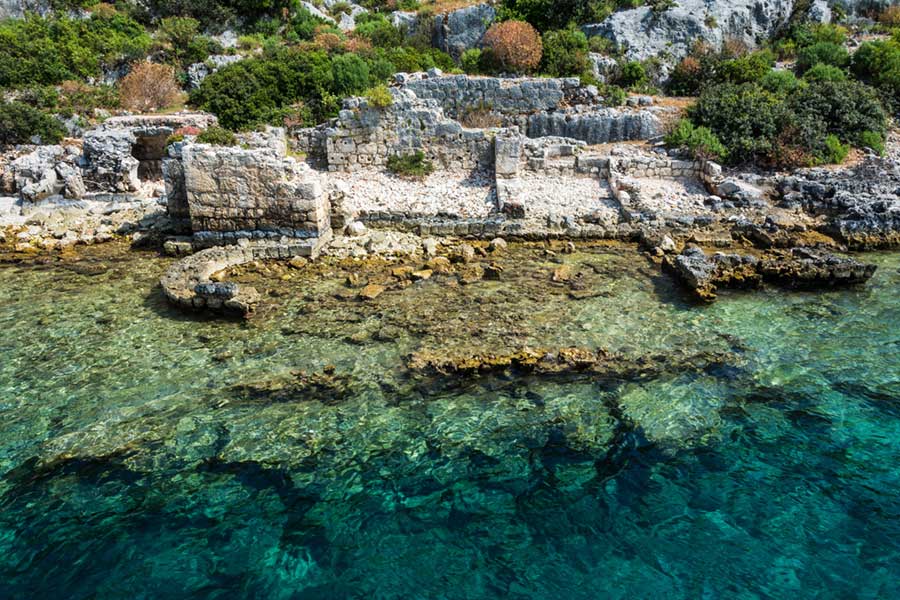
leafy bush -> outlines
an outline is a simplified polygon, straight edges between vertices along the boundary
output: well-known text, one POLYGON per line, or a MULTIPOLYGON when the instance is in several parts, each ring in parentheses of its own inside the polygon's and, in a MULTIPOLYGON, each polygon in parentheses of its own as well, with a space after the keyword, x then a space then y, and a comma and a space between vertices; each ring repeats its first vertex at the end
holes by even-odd
POLYGON ((588 43, 585 34, 579 30, 572 28, 562 30, 548 31, 542 37, 542 43, 543 49, 542 54, 541 69, 543 73, 556 77, 575 76, 582 74, 589 69, 588 52, 588 43))
POLYGON ((694 124, 706 127, 719 139, 728 150, 729 157, 733 160, 749 160, 753 158, 766 158, 773 148, 773 142, 781 127, 784 117, 782 101, 778 96, 753 84, 743 84, 739 85, 726 83, 710 87, 701 94, 696 105, 689 110, 689 117, 694 124))
POLYGON ((870 149, 880 156, 883 156, 885 152, 885 136, 879 133, 870 131, 865 131, 859 134, 858 145, 863 148, 868 148, 870 149))
POLYGON ((417 151, 410 154, 396 155, 389 157, 387 163, 387 167, 389 171, 400 176, 421 178, 431 174, 434 170, 433 163, 427 159, 422 151, 417 151))
POLYGON ((477 48, 472 48, 463 52, 460 59, 461 66, 466 74, 477 74, 481 72, 482 51, 477 48))
POLYGON ((620 87, 615 85, 607 85, 601 92, 604 98, 605 104, 608 106, 621 106, 626 102, 628 95, 626 91, 620 87))
POLYGON ((507 21, 493 25, 486 33, 483 42, 485 46, 491 50, 492 57, 502 69, 526 73, 533 72, 540 63, 542 55, 542 43, 539 34, 530 24, 520 21, 507 21))
POLYGON ((774 54, 768 50, 756 51, 743 56, 723 61, 718 67, 716 81, 735 83, 739 84, 759 81, 771 70, 775 60, 774 54))
POLYGON ((618 83, 622 86, 628 88, 644 86, 649 80, 645 66, 640 61, 628 61, 622 67, 618 83))
POLYGON ((833 134, 829 134, 825 139, 824 143, 826 150, 824 157, 825 162, 836 164, 842 163, 846 158, 850 151, 850 145, 842 144, 839 138, 833 134))
POLYGON ((847 79, 846 73, 840 68, 822 63, 818 63, 804 73, 803 78, 808 81, 843 81, 847 79))
POLYGON ((18 102, 10 102, 2 101, 0 105, 0 145, 8 145, 30 143, 33 136, 38 136, 42 144, 55 144, 63 139, 65 131, 62 125, 58 120, 35 108, 18 102))
POLYGON ((793 72, 784 70, 779 71, 771 70, 759 80, 759 84, 763 89, 779 96, 783 97, 795 92, 801 86, 801 81, 795 76, 793 72))
POLYGON ((389 48, 403 46, 403 35, 383 14, 377 13, 368 13, 360 16, 356 19, 356 27, 354 31, 354 35, 366 39, 375 47, 389 48))
POLYGON ((672 130, 665 137, 666 144, 675 147, 684 147, 689 149, 695 157, 716 160, 723 160, 728 154, 727 150, 715 135, 707 127, 697 127, 688 119, 681 119, 672 130))
POLYGON ((120 98, 123 107, 129 110, 144 112, 164 109, 179 103, 183 98, 180 88, 176 80, 173 66, 142 62, 134 65, 129 73, 120 83, 120 98))
POLYGON ((365 96, 370 105, 377 108, 387 108, 393 104, 393 98, 387 86, 382 84, 369 89, 366 93, 365 96))
POLYGON ((65 80, 99 77, 103 70, 145 56, 152 42, 139 23, 120 13, 115 13, 110 16, 98 16, 99 12, 88 19, 44 18, 31 14, 24 19, 0 22, 0 87, 42 84, 57 84, 65 80))
POLYGON ((369 69, 367 63, 359 56, 355 54, 343 54, 333 58, 332 62, 333 82, 332 92, 343 96, 347 96, 363 92, 369 85, 369 69))
POLYGON ((66 117, 73 114, 90 115, 98 108, 107 109, 118 108, 121 104, 118 88, 109 85, 91 86, 75 81, 64 81, 60 86, 60 95, 57 110, 66 117))
POLYGON ((237 141, 235 134, 229 130, 219 126, 212 126, 199 134, 196 139, 197 143, 221 146, 237 146, 237 141))
POLYGON ((900 40, 890 40, 888 41, 875 41, 863 43, 852 58, 851 70, 856 77, 878 89, 886 106, 896 114, 900 112, 900 40))
POLYGON ((818 42, 816 44, 803 48, 798 52, 797 63, 798 70, 802 73, 806 71, 815 65, 820 63, 833 66, 840 68, 845 68, 849 65, 850 59, 850 55, 842 45, 838 45, 831 42, 818 42))
POLYGON ((332 91, 334 79, 331 61, 325 52, 317 51, 283 50, 273 57, 247 59, 230 65, 207 77, 191 95, 191 102, 200 108, 216 114, 222 126, 236 130, 246 129, 261 123, 274 122, 283 117, 282 110, 300 100, 308 105, 316 118, 331 116, 334 111, 333 101, 326 95, 332 91))
POLYGON ((823 134, 836 134, 841 141, 857 142, 860 133, 866 131, 885 134, 887 130, 887 116, 874 90, 863 84, 853 81, 821 81, 813 82, 788 99, 787 108, 789 114, 806 120, 819 119, 824 127, 823 134))

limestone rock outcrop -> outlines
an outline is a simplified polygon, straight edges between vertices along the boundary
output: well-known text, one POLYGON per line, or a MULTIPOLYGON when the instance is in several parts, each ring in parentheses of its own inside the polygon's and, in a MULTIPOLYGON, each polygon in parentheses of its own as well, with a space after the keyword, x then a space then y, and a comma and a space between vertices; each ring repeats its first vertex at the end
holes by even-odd
POLYGON ((752 47, 766 39, 787 23, 794 11, 795 4, 794 0, 736 0, 726 1, 690 0, 677 0, 676 5, 666 10, 655 11, 650 5, 615 13, 601 23, 586 25, 582 28, 588 36, 600 35, 609 39, 624 49, 629 59, 641 60, 660 55, 678 59, 686 55, 698 39, 719 47, 728 38, 740 39, 752 47))
POLYGON ((433 46, 450 54, 457 61, 465 50, 480 46, 483 38, 488 29, 496 17, 496 11, 491 4, 479 4, 466 7, 443 14, 434 17, 433 46))

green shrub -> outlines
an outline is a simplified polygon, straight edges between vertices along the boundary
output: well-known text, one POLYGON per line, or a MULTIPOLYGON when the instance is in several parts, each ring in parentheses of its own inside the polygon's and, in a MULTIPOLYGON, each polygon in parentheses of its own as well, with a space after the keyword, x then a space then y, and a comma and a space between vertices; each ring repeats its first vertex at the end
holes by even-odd
POLYGON ((718 68, 716 81, 735 83, 739 84, 758 81, 770 72, 775 60, 774 54, 769 50, 753 52, 740 57, 723 61, 718 68))
POLYGON ((60 95, 56 88, 52 86, 32 86, 19 91, 17 101, 39 109, 56 109, 60 101, 60 95))
MULTIPOLYGON (((325 52, 317 51, 284 50, 272 57, 247 59, 230 65, 207 77, 191 95, 191 103, 216 115, 223 126, 235 130, 247 129, 261 123, 276 122, 283 117, 283 110, 299 101, 309 105, 316 119, 323 119, 335 115, 337 102, 333 98, 334 79, 331 61, 325 52)), ((365 90, 368 81, 361 86, 365 90)))
POLYGON ((866 85, 853 81, 817 81, 809 84, 788 99, 787 108, 789 115, 795 115, 808 120, 819 119, 825 127, 823 134, 836 134, 841 141, 855 141, 860 132, 869 131, 885 135, 888 125, 887 116, 874 90, 866 85))
POLYGON ((630 88, 644 86, 649 80, 645 66, 640 61, 628 61, 622 67, 618 83, 623 87, 630 88))
POLYGON ((421 178, 431 174, 434 170, 433 163, 427 159, 422 151, 417 151, 410 154, 396 155, 389 157, 387 163, 387 167, 389 171, 400 176, 421 178))
POLYGON ((356 27, 354 31, 355 35, 370 41, 373 46, 384 48, 391 48, 403 45, 403 35, 383 14, 370 12, 359 16, 356 20, 356 27))
POLYGON ((666 144, 675 147, 684 147, 689 149, 695 157, 720 161, 727 157, 728 151, 716 136, 707 127, 695 127, 689 119, 681 119, 665 138, 666 144))
POLYGON ((804 73, 803 78, 808 81, 843 81, 847 79, 846 73, 840 68, 822 63, 818 63, 804 73))
POLYGON ((781 128, 784 118, 783 102, 780 97, 754 84, 744 84, 738 85, 726 83, 710 87, 701 94, 696 105, 689 110, 689 116, 695 125, 706 127, 718 138, 727 149, 729 158, 734 161, 768 157, 773 148, 773 143, 781 128))
POLYGON ((349 53, 337 56, 332 59, 333 89, 334 93, 345 96, 356 94, 365 90, 369 84, 369 69, 367 64, 359 55, 349 53))
POLYGON ((801 81, 795 76, 793 72, 785 70, 775 71, 777 70, 771 70, 759 80, 759 84, 763 89, 779 96, 783 97, 795 92, 801 86, 801 81))
POLYGON ((139 23, 119 13, 114 13, 110 16, 93 15, 90 19, 44 18, 31 14, 20 20, 0 21, 0 87, 57 84, 65 80, 99 77, 103 71, 145 56, 151 45, 151 40, 139 23))
POLYGON ((628 95, 626 91, 620 87, 615 85, 607 85, 601 92, 603 96, 606 106, 621 106, 626 102, 628 95))
POLYGON ((572 28, 562 30, 548 31, 542 35, 543 49, 541 71, 546 74, 555 77, 576 76, 583 73, 589 69, 588 52, 588 43, 585 34, 579 30, 572 28))
POLYGON ((387 86, 382 84, 369 89, 365 94, 366 99, 371 106, 378 108, 387 108, 393 104, 393 98, 387 86))
POLYGON ((843 162, 849 154, 850 146, 842 143, 837 136, 833 134, 829 134, 825 139, 824 143, 826 148, 826 153, 824 157, 825 162, 833 164, 839 164, 843 162))
POLYGON ((466 74, 479 74, 481 70, 482 51, 477 48, 472 48, 463 52, 460 59, 461 66, 466 74))
POLYGON ((798 53, 797 62, 797 67, 800 72, 803 73, 815 65, 820 63, 837 67, 842 69, 847 67, 850 62, 850 55, 844 47, 830 42, 818 42, 816 44, 802 48, 798 53))
POLYGON ((852 58, 851 70, 856 77, 878 89, 884 104, 896 114, 900 114, 900 40, 876 41, 863 43, 852 58))
POLYGON ((217 126, 211 126, 198 135, 196 139, 197 143, 221 146, 237 146, 237 139, 233 131, 217 126))
POLYGON ((885 137, 880 133, 869 131, 863 131, 858 138, 858 145, 862 148, 868 148, 870 149, 880 156, 883 156, 885 152, 885 137))
POLYGON ((61 123, 51 116, 33 107, 17 102, 5 102, 0 102, 0 145, 7 145, 31 143, 31 139, 36 136, 42 144, 56 144, 64 138, 65 131, 61 123))

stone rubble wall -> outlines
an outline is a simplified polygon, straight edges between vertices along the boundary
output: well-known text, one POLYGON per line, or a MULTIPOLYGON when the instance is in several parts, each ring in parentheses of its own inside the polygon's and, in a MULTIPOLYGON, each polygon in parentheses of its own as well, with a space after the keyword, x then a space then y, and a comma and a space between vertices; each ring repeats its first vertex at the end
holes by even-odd
POLYGON ((219 147, 202 144, 186 144, 181 151, 188 208, 193 230, 218 232, 235 231, 278 231, 285 229, 295 232, 300 237, 319 237, 330 230, 328 205, 319 174, 307 166, 270 148, 219 147))
POLYGON ((654 114, 646 110, 624 110, 608 108, 588 111, 569 110, 537 113, 528 116, 523 127, 529 137, 538 138, 550 136, 571 138, 584 141, 589 144, 600 144, 633 140, 646 140, 661 136, 664 132, 663 122, 654 114))
POLYGON ((460 75, 429 77, 423 74, 415 74, 399 78, 402 88, 414 93, 418 98, 436 101, 448 117, 459 119, 468 110, 489 109, 501 115, 519 115, 559 108, 570 100, 575 101, 581 88, 579 78, 524 78, 510 79, 491 77, 475 77, 460 75))
POLYGON ((408 92, 392 89, 393 104, 385 108, 371 107, 365 98, 351 98, 346 100, 337 120, 326 132, 326 154, 329 171, 353 171, 368 167, 384 166, 390 156, 422 151, 428 159, 447 169, 466 170, 491 167, 493 163, 493 131, 463 128, 457 121, 447 118, 440 107, 433 101, 423 101, 408 92))
POLYGON ((137 191, 140 185, 138 174, 139 160, 132 155, 133 148, 140 138, 154 138, 167 137, 180 128, 189 127, 205 129, 217 123, 217 119, 212 115, 204 113, 188 113, 171 115, 114 117, 106 120, 102 125, 85 133, 83 148, 83 177, 86 188, 89 192, 112 193, 125 193, 137 191))

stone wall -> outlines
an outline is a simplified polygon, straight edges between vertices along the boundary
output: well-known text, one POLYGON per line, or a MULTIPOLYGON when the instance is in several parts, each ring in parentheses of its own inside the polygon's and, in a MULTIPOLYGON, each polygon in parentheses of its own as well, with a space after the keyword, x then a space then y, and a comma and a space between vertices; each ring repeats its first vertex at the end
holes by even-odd
POLYGON ((218 232, 251 231, 268 231, 288 234, 300 237, 319 237, 330 230, 328 206, 319 175, 306 165, 269 148, 262 149, 212 146, 203 144, 187 144, 181 149, 187 204, 193 230, 218 232))
POLYGON ((487 108, 501 115, 519 115, 559 108, 567 100, 575 100, 581 88, 579 78, 538 79, 526 78, 508 79, 492 77, 473 77, 461 75, 430 77, 417 74, 403 80, 402 87, 413 92, 419 99, 435 100, 449 118, 458 118, 470 110, 487 108))
POLYGON ((392 89, 393 104, 385 108, 372 107, 364 98, 347 99, 337 121, 326 132, 326 152, 329 171, 352 171, 367 167, 384 166, 390 156, 420 151, 439 166, 450 169, 490 168, 493 163, 493 131, 487 130, 465 129, 457 121, 447 118, 435 101, 422 101, 408 91, 392 89))
POLYGON ((137 191, 140 186, 139 168, 142 162, 134 154, 135 147, 144 139, 162 140, 152 145, 160 148, 160 154, 155 160, 163 160, 164 141, 179 128, 190 127, 204 129, 218 122, 213 115, 202 113, 151 116, 112 117, 101 125, 85 134, 83 148, 83 178, 88 192, 125 193, 137 191))
POLYGON ((635 111, 607 108, 588 111, 570 110, 538 113, 528 116, 525 128, 528 137, 536 138, 550 136, 573 138, 592 144, 599 144, 632 140, 645 140, 657 137, 664 133, 663 124, 657 116, 646 110, 635 111))

